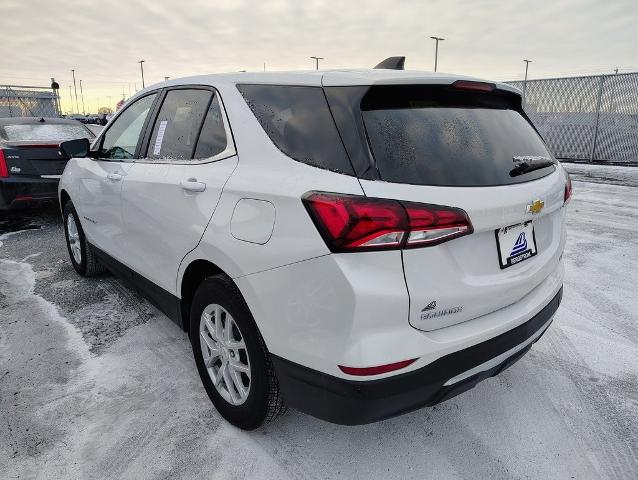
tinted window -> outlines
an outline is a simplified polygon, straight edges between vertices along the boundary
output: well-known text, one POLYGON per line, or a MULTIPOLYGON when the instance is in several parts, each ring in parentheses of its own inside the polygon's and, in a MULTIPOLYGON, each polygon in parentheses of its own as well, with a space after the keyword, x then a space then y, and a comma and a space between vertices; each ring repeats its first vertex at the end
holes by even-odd
POLYGON ((0 137, 10 141, 60 141, 84 138, 92 140, 95 136, 87 128, 80 124, 56 124, 38 123, 36 124, 25 124, 5 125, 0 128, 0 137))
POLYGON ((125 109, 115 120, 105 133, 103 139, 100 153, 100 157, 104 158, 121 159, 130 159, 134 157, 140 134, 147 116, 155 98, 156 94, 150 94, 136 101, 125 109))
POLYGON ((312 87, 258 85, 239 85, 238 87, 252 111, 265 131, 276 146, 285 154, 298 161, 321 168, 353 175, 353 171, 344 149, 326 101, 322 88, 312 87))
POLYGON ((537 133, 516 108, 514 97, 509 98, 507 94, 481 94, 464 92, 454 93, 451 87, 386 87, 371 89, 370 94, 361 102, 362 114, 369 141, 381 179, 391 182, 443 186, 482 186, 512 184, 540 178, 555 170, 550 166, 520 175, 512 174, 515 166, 514 157, 552 157, 537 133))
POLYGON ((183 89, 169 91, 164 100, 155 123, 148 147, 147 157, 151 159, 156 158, 183 160, 192 158, 198 134, 212 94, 209 90, 183 89))
POLYGON ((227 145, 227 139, 221 111, 217 96, 216 94, 210 104, 196 147, 194 158, 199 159, 212 157, 224 151, 227 145))

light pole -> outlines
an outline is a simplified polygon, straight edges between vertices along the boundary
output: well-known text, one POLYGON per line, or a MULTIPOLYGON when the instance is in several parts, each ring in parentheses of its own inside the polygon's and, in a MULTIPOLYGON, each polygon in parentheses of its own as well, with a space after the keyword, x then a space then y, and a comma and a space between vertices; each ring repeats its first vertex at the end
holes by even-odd
POLYGON ((69 95, 70 103, 70 108, 69 113, 71 113, 73 109, 72 107, 73 105, 73 99, 72 88, 70 84, 69 86, 69 91, 70 97, 69 95))
POLYGON ((140 64, 141 72, 142 84, 142 88, 145 88, 144 75, 143 66, 143 62, 144 64, 145 60, 139 60, 141 61, 136 62, 140 64))
POLYGON ((523 88, 522 102, 523 108, 525 107, 526 97, 526 87, 528 75, 528 71, 529 63, 533 62, 532 61, 527 59, 524 59, 525 65, 526 63, 525 70, 525 74, 523 88))
POLYGON ((435 40, 435 53, 434 68, 434 72, 438 71, 437 70, 438 60, 438 49, 439 41, 444 41, 445 39, 441 37, 431 36, 430 38, 434 40, 435 40))
POLYGON ((82 81, 80 78, 79 82, 81 94, 81 99, 83 107, 83 110, 82 108, 83 115, 86 115, 84 100, 83 95, 82 81))
POLYGON ((72 70, 73 82, 75 94, 76 108, 76 112, 79 113, 79 106, 77 94, 77 89, 75 76, 74 72, 76 71, 73 69, 72 70))
POLYGON ((319 60, 323 60, 324 58, 325 57, 310 56, 311 59, 315 59, 316 65, 316 70, 318 70, 319 60))

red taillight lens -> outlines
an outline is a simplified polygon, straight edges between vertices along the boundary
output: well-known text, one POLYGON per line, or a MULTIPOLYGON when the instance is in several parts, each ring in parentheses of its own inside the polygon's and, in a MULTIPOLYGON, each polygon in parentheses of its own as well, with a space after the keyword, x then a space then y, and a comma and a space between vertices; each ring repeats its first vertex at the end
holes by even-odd
POLYGON ((568 173, 567 174, 567 179, 566 184, 564 190, 564 203, 566 203, 571 199, 572 195, 572 184, 571 179, 568 173))
POLYGON ((390 364, 370 367, 349 367, 340 365, 338 366, 340 370, 347 374, 355 376, 364 376, 377 375, 394 371, 404 368, 414 363, 417 359, 410 359, 390 364))
POLYGON ((316 192, 310 192, 303 197, 303 202, 330 250, 336 252, 407 248, 434 245, 469 233, 473 230, 466 213, 462 210, 450 207, 359 196, 316 192))
POLYGON ((4 152, 1 148, 0 151, 0 178, 5 178, 9 176, 5 158, 4 152))
POLYGON ((472 232, 472 227, 469 219, 465 211, 455 208, 436 205, 432 205, 409 202, 402 202, 403 205, 408 215, 409 221, 409 233, 406 243, 406 247, 412 247, 434 245, 472 232))

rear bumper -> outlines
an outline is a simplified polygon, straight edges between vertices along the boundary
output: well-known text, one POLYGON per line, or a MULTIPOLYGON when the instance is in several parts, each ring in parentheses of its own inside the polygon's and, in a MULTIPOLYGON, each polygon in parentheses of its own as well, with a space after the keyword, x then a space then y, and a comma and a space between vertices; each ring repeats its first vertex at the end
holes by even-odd
POLYGON ((50 179, 34 177, 10 177, 0 179, 0 210, 5 210, 39 205, 45 201, 57 200, 58 179, 50 179))
POLYGON ((510 366, 525 354, 547 329, 562 299, 562 287, 544 308, 528 321, 509 331, 483 342, 446 355, 417 370, 395 376, 369 381, 355 381, 336 377, 308 368, 273 355, 272 358, 283 395, 288 405, 318 418, 339 424, 352 425, 369 423, 405 413, 422 407, 437 404, 472 388, 481 381, 497 374, 510 366))

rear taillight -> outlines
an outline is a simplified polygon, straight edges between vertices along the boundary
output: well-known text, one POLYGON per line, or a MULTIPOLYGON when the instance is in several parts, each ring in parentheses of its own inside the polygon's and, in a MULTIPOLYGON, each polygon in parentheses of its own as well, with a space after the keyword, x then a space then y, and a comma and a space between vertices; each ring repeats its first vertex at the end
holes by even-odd
POLYGON ((567 179, 566 184, 564 188, 564 203, 566 203, 571 199, 572 195, 572 184, 571 179, 569 175, 566 171, 566 175, 567 179))
POLYGON ((0 149, 0 178, 5 178, 9 176, 5 158, 4 150, 0 149))
POLYGON ((351 195, 316 192, 309 192, 303 196, 303 202, 330 250, 334 252, 365 251, 421 247, 435 245, 472 232, 472 227, 466 212, 456 208, 443 206, 351 195))

